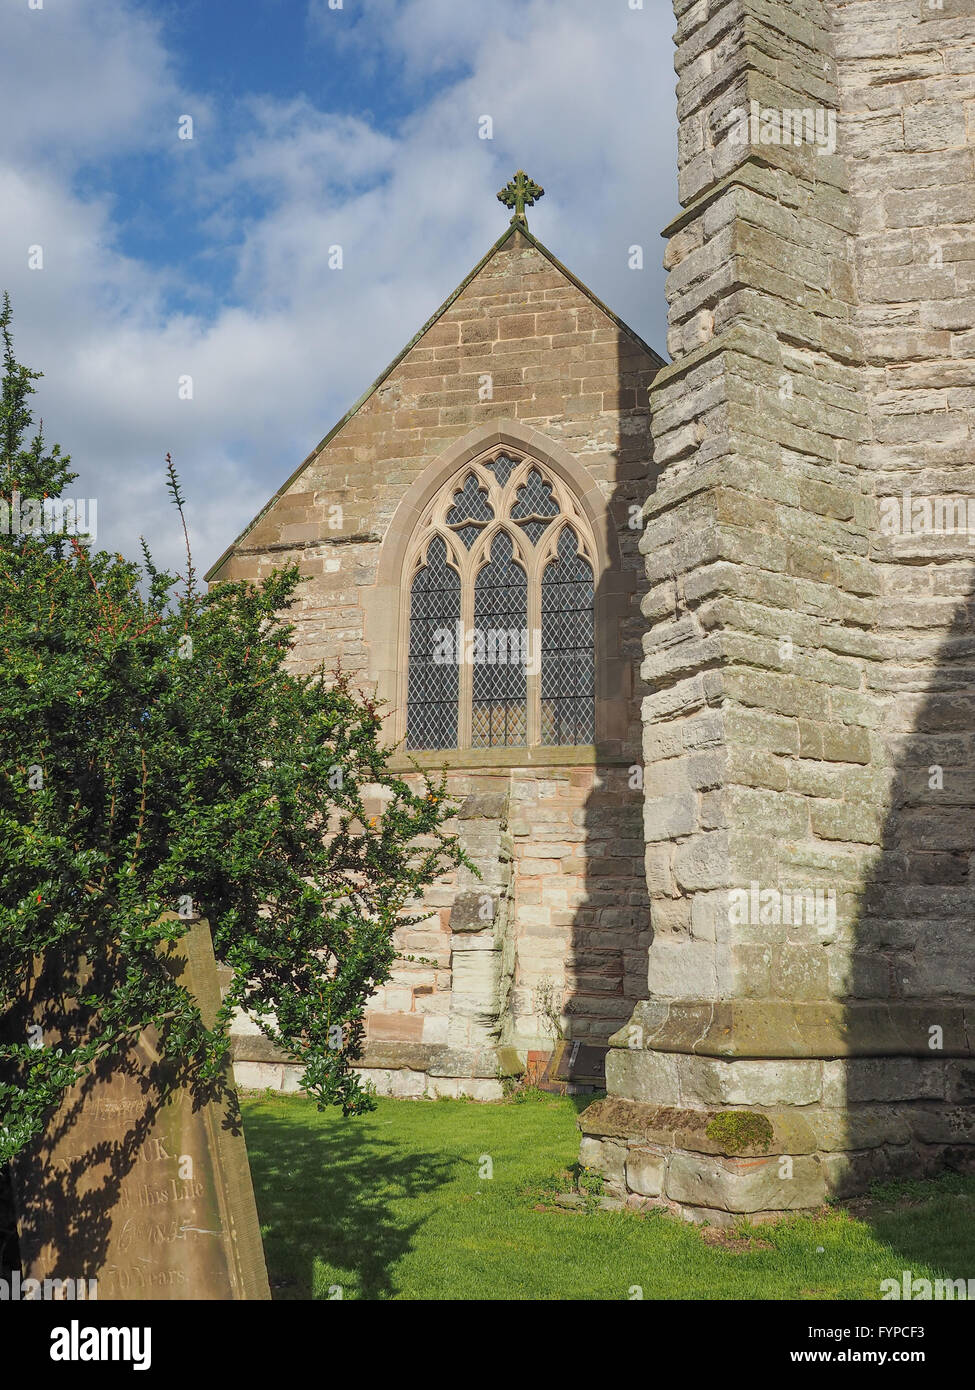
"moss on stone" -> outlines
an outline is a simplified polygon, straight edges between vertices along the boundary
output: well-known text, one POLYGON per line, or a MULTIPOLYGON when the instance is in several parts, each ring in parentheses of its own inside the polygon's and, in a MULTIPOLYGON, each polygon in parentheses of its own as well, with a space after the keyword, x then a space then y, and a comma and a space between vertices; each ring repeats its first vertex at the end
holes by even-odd
POLYGON ((772 1124, 765 1115, 744 1111, 725 1111, 715 1115, 704 1130, 707 1137, 720 1144, 726 1153, 731 1154, 743 1152, 753 1147, 768 1152, 774 1133, 772 1124))

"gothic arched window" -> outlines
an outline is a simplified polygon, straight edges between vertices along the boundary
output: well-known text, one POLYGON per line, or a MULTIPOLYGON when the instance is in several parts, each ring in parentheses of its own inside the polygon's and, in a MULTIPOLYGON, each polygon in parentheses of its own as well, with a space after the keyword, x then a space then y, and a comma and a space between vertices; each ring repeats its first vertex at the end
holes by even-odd
POLYGON ((576 498, 564 482, 539 461, 505 449, 468 464, 434 497, 414 535, 407 558, 408 669, 406 673, 406 746, 414 750, 583 745, 595 743, 594 550, 592 536, 576 498))

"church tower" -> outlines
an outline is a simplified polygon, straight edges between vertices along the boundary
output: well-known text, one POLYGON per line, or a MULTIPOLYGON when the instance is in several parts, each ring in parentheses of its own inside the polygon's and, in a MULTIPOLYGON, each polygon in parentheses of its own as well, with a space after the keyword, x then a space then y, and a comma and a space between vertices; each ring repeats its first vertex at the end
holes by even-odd
POLYGON ((650 389, 657 479, 646 503, 645 747, 647 864, 653 931, 646 998, 615 1037, 606 1069, 609 1095, 582 1114, 582 1162, 601 1169, 617 1197, 721 1223, 814 1207, 872 1183, 975 1164, 975 669, 972 661, 975 488, 975 218, 973 0, 676 0, 680 214, 666 231, 671 363, 650 389))

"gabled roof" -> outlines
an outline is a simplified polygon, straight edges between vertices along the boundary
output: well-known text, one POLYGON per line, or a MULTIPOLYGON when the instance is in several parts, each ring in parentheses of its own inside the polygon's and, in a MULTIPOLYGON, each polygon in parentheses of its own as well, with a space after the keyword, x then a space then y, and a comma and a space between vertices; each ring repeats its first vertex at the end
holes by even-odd
POLYGON ((667 365, 664 359, 610 309, 530 232, 524 222, 513 219, 503 234, 386 368, 306 457, 205 574, 208 581, 216 574, 243 540, 323 449, 356 414, 395 370, 411 350, 436 323, 504 245, 517 231, 644 352, 661 367, 667 365))

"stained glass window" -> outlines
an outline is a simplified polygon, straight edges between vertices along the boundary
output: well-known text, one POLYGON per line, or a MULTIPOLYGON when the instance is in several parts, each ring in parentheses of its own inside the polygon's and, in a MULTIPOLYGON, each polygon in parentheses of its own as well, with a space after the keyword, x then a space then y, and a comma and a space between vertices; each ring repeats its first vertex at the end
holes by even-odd
POLYGON ((470 549, 479 536, 484 525, 493 518, 494 512, 488 500, 486 491, 480 486, 474 475, 469 475, 462 489, 455 493, 452 507, 448 510, 446 518, 448 526, 456 529, 466 547, 470 549))
POLYGON ((523 486, 518 488, 516 500, 511 510, 511 516, 528 535, 533 544, 537 543, 543 533, 547 530, 550 520, 558 515, 559 508, 552 494, 551 486, 537 469, 531 469, 523 486))
POLYGON ((459 573, 447 564, 446 544, 439 535, 429 543, 425 564, 414 577, 410 605, 410 639, 408 692, 407 747, 411 749, 456 749, 458 740, 459 664, 454 651, 461 614, 461 583, 459 573))
POLYGON ((527 690, 526 669, 528 660, 527 579, 525 571, 513 561, 512 539, 503 531, 493 538, 490 560, 480 570, 475 581, 474 632, 469 651, 472 669, 472 747, 523 746, 527 741, 527 690))
POLYGON ((541 740, 544 745, 570 745, 589 744, 594 741, 594 667, 593 572, 587 561, 579 555, 575 533, 567 526, 559 537, 557 557, 546 566, 542 580, 541 727, 541 740))
POLYGON ((513 459, 507 455, 502 454, 486 465, 493 475, 497 478, 499 485, 503 488, 506 484, 512 472, 517 466, 517 460, 513 459))
POLYGON ((406 745, 415 750, 504 747, 589 745, 595 741, 594 574, 586 529, 575 500, 544 466, 505 452, 471 464, 447 485, 448 506, 440 493, 421 524, 417 564, 409 598, 406 745), (505 489, 515 475, 514 497, 505 489))

